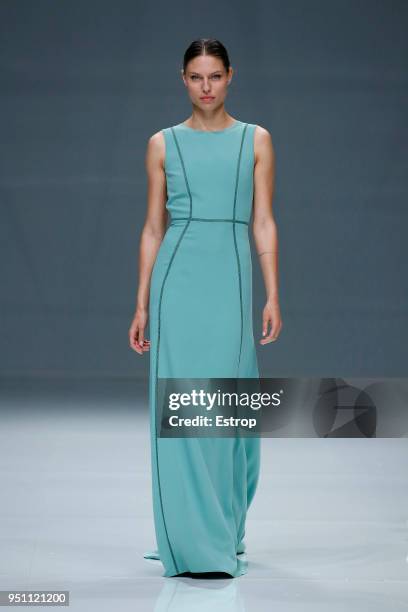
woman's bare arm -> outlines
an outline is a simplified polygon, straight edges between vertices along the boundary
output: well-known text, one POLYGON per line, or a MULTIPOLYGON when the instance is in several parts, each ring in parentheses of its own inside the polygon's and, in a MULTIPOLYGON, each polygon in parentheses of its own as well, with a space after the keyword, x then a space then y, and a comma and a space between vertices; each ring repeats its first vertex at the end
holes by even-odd
POLYGON ((255 132, 254 148, 255 152, 253 234, 265 284, 266 294, 266 304, 263 311, 262 330, 263 337, 259 344, 265 344, 275 340, 278 336, 282 327, 282 322, 280 312, 278 292, 278 237, 277 228, 273 214, 272 205, 275 177, 275 154, 270 133, 264 128, 257 126, 255 132), (267 336, 269 323, 272 328, 267 336))
POLYGON ((147 325, 149 306, 149 295, 151 274, 155 260, 166 230, 168 212, 165 205, 167 199, 166 180, 164 168, 165 148, 164 134, 160 131, 149 138, 145 159, 145 166, 147 174, 147 211, 143 228, 141 234, 139 250, 138 283, 135 314, 129 330, 129 342, 132 349, 141 354, 150 349, 150 341, 145 339, 145 329, 147 325))

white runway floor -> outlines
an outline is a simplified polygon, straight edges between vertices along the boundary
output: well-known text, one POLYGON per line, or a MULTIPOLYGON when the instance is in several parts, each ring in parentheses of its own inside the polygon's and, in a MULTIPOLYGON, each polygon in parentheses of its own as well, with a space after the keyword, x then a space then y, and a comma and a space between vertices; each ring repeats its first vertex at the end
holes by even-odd
POLYGON ((155 547, 151 499, 150 447, 147 402, 147 381, 49 381, 37 382, 1 381, 0 475, 1 483, 0 528, 0 590, 69 590, 71 610, 97 611, 214 612, 357 611, 399 612, 408 609, 408 443, 407 439, 337 440, 297 439, 263 439, 261 475, 254 503, 249 510, 246 533, 248 573, 240 578, 202 579, 187 577, 163 578, 161 562, 143 559, 143 553, 155 547))

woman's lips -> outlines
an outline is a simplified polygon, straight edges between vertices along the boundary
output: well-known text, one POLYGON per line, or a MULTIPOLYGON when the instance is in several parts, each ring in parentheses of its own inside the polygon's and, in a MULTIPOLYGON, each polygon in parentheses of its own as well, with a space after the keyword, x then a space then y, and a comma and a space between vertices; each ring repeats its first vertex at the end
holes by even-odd
POLYGON ((214 100, 214 97, 208 96, 203 97, 199 98, 204 101, 210 101, 214 100))

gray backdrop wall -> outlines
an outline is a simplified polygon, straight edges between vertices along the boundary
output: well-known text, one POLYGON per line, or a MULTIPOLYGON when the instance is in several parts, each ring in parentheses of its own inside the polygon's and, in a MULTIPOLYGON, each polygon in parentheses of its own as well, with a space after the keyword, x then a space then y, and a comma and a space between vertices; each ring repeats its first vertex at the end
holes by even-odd
MULTIPOLYGON (((128 329, 134 309, 139 239, 146 208, 145 150, 148 138, 158 130, 187 119, 191 107, 179 74, 184 50, 193 39, 205 36, 217 37, 227 46, 235 72, 226 107, 235 118, 264 126, 271 132, 276 154, 276 186, 274 205, 280 240, 280 295, 284 327, 278 342, 257 348, 262 376, 405 376, 408 361, 407 186, 408 3, 400 1, 283 1, 179 3, 170 2, 92 1, 3 1, 0 6, 1 48, 1 302, 1 377, 79 376, 144 377, 148 372, 148 352, 142 358, 128 347, 128 329)), ((254 251, 254 339, 260 340, 264 289, 257 258, 254 251)))

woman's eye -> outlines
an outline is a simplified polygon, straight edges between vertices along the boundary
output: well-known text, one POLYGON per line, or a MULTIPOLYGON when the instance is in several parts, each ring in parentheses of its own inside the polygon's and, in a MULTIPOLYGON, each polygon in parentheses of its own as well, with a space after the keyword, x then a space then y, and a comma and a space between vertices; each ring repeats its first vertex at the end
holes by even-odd
MULTIPOLYGON (((195 81, 201 78, 197 75, 191 75, 191 80, 195 81)), ((217 74, 219 75, 214 75, 211 77, 212 79, 219 80, 221 77, 221 75, 217 74)))

